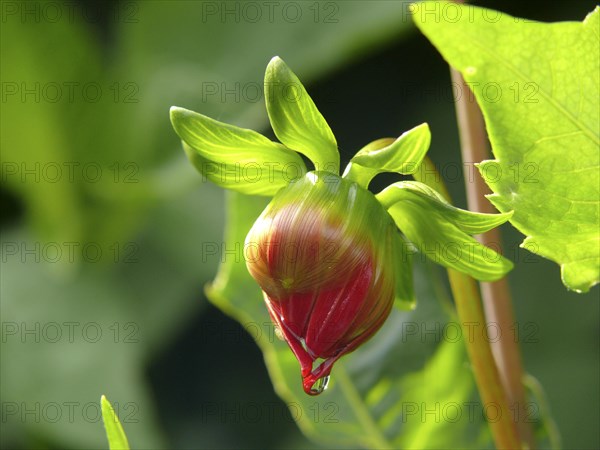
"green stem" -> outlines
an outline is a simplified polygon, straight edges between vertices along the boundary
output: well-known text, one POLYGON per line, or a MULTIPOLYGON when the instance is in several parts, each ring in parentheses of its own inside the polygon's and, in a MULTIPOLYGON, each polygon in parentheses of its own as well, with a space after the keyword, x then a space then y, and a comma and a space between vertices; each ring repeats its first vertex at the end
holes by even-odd
POLYGON ((339 364, 336 373, 340 386, 346 397, 353 412, 365 431, 366 437, 368 441, 368 447, 380 449, 391 449, 395 447, 389 442, 388 442, 384 435, 378 427, 375 421, 367 411, 363 400, 357 391, 355 386, 352 382, 343 364, 339 364))
POLYGON ((448 269, 448 274, 459 318, 465 330, 467 350, 473 369, 476 381, 486 412, 495 415, 489 423, 494 439, 497 448, 510 449, 520 449, 521 445, 516 426, 509 408, 508 398, 502 384, 491 349, 484 333, 470 331, 474 328, 480 330, 485 322, 485 317, 477 284, 472 278, 452 269, 448 269))
MULTIPOLYGON (((497 448, 510 449, 521 449, 521 445, 516 425, 510 413, 508 398, 503 386, 486 334, 481 332, 473 332, 474 327, 482 328, 486 322, 481 299, 477 285, 473 278, 452 269, 448 269, 449 280, 457 311, 463 330, 467 350, 472 366, 475 378, 485 411, 492 416, 488 422, 497 448)), ((450 202, 450 198, 444 183, 430 159, 426 158, 423 162, 423 169, 415 174, 415 179, 424 183, 435 189, 450 202), (425 173, 436 175, 432 178, 424 176, 425 173)))
MULTIPOLYGON (((534 449, 536 445, 531 426, 526 420, 527 416, 522 362, 518 342, 511 337, 511 332, 515 322, 515 318, 507 277, 495 282, 480 282, 481 293, 485 315, 488 323, 493 323, 499 334, 499 339, 490 344, 509 403, 513 409, 520 438, 527 448, 534 449)), ((490 191, 474 165, 490 157, 488 142, 483 115, 472 94, 463 96, 455 101, 460 136, 462 157, 466 173, 465 184, 469 209, 473 211, 488 213, 496 213, 495 209, 485 197, 490 191)), ((497 249, 501 248, 501 238, 499 229, 494 229, 477 237, 480 243, 497 249)), ((462 92, 468 92, 469 88, 459 71, 451 69, 452 81, 461 86, 462 92)))

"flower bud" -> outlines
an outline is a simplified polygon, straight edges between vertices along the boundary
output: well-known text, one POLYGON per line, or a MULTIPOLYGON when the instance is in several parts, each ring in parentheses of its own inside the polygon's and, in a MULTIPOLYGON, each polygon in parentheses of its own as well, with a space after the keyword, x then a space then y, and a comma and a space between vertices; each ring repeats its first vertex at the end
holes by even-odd
POLYGON ((316 395, 325 388, 332 366, 341 356, 354 350, 377 331, 390 313, 394 299, 394 265, 393 244, 397 230, 389 215, 371 193, 354 183, 328 172, 311 172, 279 191, 252 227, 245 241, 246 264, 250 273, 262 288, 270 315, 300 363, 305 393, 316 395), (315 362, 321 363, 313 369, 315 362))

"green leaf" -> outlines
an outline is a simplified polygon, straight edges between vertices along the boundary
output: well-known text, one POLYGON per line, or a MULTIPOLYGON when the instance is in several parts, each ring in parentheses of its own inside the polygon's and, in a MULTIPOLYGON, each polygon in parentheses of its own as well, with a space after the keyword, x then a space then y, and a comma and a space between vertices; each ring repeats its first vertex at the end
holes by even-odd
POLYGON ((482 414, 463 415, 455 421, 437 420, 422 421, 423 408, 434 408, 438 405, 462 404, 475 400, 474 382, 461 339, 423 339, 422 329, 441 331, 448 323, 456 330, 455 316, 449 315, 432 290, 440 281, 431 272, 431 266, 416 259, 414 272, 418 283, 414 286, 420 306, 412 311, 401 311, 395 307, 381 330, 363 346, 336 363, 328 389, 317 398, 305 395, 301 387, 300 366, 286 343, 274 337, 273 328, 259 288, 247 271, 241 247, 250 228, 267 203, 264 198, 244 196, 234 192, 228 192, 229 217, 224 238, 228 248, 239 248, 239 254, 228 258, 221 266, 214 282, 207 287, 207 295, 214 304, 240 322, 256 340, 262 351, 275 389, 288 405, 304 433, 327 446, 375 448, 440 448, 450 444, 464 448, 482 448, 489 444, 489 435, 482 414))
POLYGON ((371 170, 363 171, 367 175, 358 177, 361 179, 366 178, 368 184, 375 175, 384 172, 394 172, 406 175, 414 174, 418 169, 429 148, 431 140, 431 134, 427 123, 424 123, 404 133, 390 144, 388 139, 381 139, 370 144, 361 149, 351 160, 352 167, 346 169, 347 177, 352 179, 354 171, 360 171, 357 165, 371 170), (385 146, 379 147, 385 142, 385 146))
POLYGON ((390 185, 376 196, 383 206, 387 208, 391 207, 395 203, 404 200, 412 201, 420 205, 426 209, 433 209, 464 232, 471 235, 484 233, 506 222, 512 215, 512 213, 490 214, 473 212, 455 207, 449 203, 435 190, 423 183, 414 181, 402 181, 390 185))
POLYGON ((299 79, 279 57, 274 57, 269 63, 266 70, 264 84, 265 99, 270 122, 275 133, 279 140, 288 147, 305 155, 313 162, 316 170, 326 170, 339 175, 340 158, 335 137, 327 123, 317 108, 299 79))
POLYGON ((458 270, 482 281, 493 281, 499 279, 512 269, 512 263, 497 253, 492 249, 482 245, 448 220, 443 214, 433 208, 427 208, 428 203, 423 201, 420 197, 416 196, 411 198, 407 197, 389 207, 388 211, 400 229, 417 248, 430 259, 441 265, 458 270))
POLYGON ((271 141, 257 132, 222 123, 198 113, 177 107, 171 107, 171 120, 175 130, 184 143, 184 150, 198 171, 211 181, 222 187, 251 194, 272 196, 280 189, 307 171, 300 156, 282 145, 271 141))
POLYGON ((561 435, 556 423, 553 418, 551 413, 547 396, 540 382, 530 374, 526 373, 523 377, 523 383, 527 391, 528 397, 533 401, 529 404, 535 404, 535 412, 537 416, 532 422, 535 422, 537 426, 534 427, 535 437, 536 441, 540 448, 548 448, 553 450, 557 450, 563 448, 561 435))
POLYGON ((445 3, 426 2, 415 7, 414 20, 423 33, 428 37, 452 66, 459 70, 472 89, 483 112, 496 160, 483 162, 478 168, 494 193, 488 198, 501 212, 514 211, 511 223, 527 236, 522 246, 560 264, 563 283, 570 289, 583 293, 600 280, 600 254, 598 243, 600 236, 599 192, 600 94, 598 72, 600 57, 598 52, 600 11, 598 7, 582 22, 538 23, 471 6, 453 5, 457 14, 451 18, 443 12, 445 3))
POLYGON ((129 450, 129 444, 122 426, 112 406, 103 394, 101 400, 102 415, 110 450, 129 450))

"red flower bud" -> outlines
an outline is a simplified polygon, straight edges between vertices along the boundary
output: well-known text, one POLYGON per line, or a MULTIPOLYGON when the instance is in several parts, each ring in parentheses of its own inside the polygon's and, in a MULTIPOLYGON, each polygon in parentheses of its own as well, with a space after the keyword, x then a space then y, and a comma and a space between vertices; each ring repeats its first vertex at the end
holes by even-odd
POLYGON ((394 275, 393 240, 397 230, 389 215, 371 193, 354 183, 327 172, 310 172, 305 177, 280 190, 255 223, 246 238, 245 251, 249 271, 262 288, 269 312, 300 363, 305 393, 316 395, 325 388, 333 364, 342 356, 354 350, 373 335, 381 327, 391 310, 394 299, 394 275), (319 359, 320 365, 312 369, 319 359))

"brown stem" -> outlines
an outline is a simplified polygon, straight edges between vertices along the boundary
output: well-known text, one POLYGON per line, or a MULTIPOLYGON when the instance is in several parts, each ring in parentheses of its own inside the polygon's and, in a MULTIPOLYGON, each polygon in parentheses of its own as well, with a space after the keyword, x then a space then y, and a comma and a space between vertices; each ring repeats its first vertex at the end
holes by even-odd
MULTIPOLYGON (((531 428, 526 420, 525 392, 523 386, 523 371, 520 351, 514 334, 515 318, 507 278, 494 282, 480 282, 482 299, 487 323, 494 325, 493 329, 498 330, 499 340, 490 343, 501 381, 513 411, 520 439, 529 448, 535 448, 535 442, 531 428)), ((467 93, 456 100, 456 110, 458 121, 462 155, 465 171, 465 178, 468 206, 470 210, 488 213, 496 212, 491 204, 485 197, 490 191, 473 164, 489 158, 488 142, 483 117, 471 91, 458 71, 451 69, 452 80, 460 86, 457 92, 467 93)), ((481 243, 497 250, 501 249, 501 240, 499 230, 495 229, 476 237, 481 243)))

